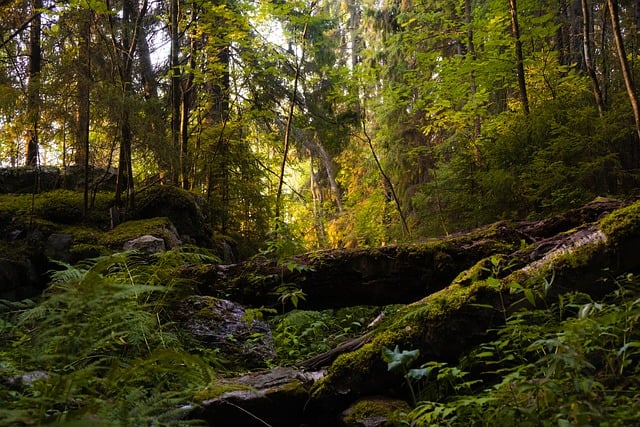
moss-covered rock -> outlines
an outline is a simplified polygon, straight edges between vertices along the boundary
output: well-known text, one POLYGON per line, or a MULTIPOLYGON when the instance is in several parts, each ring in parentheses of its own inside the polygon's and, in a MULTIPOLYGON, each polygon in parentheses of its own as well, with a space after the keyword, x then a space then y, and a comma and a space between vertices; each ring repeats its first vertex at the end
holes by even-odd
POLYGON ((393 399, 381 396, 377 397, 369 397, 360 399, 353 404, 341 413, 341 421, 343 426, 348 427, 389 427, 402 425, 400 417, 401 412, 408 413, 411 409, 405 400, 393 399))
POLYGON ((137 194, 136 199, 136 208, 132 215, 136 219, 147 219, 157 217, 167 217, 175 226, 182 237, 186 239, 193 239, 196 243, 209 245, 210 236, 207 232, 203 215, 196 201, 194 195, 185 190, 172 186, 165 186, 157 185, 146 188, 137 194))
POLYGON ((139 237, 145 235, 152 235, 164 239, 166 247, 172 248, 180 244, 174 224, 166 217, 156 217, 148 219, 128 221, 121 224, 98 237, 98 243, 107 247, 114 249, 122 249, 125 242, 139 237))

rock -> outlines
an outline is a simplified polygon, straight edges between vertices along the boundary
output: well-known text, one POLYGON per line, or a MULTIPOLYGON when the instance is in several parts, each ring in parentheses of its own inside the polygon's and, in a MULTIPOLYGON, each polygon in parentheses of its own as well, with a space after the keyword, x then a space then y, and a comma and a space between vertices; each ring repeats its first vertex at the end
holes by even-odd
POLYGON ((0 299, 5 299, 15 301, 33 297, 39 295, 46 286, 46 278, 45 271, 50 268, 45 259, 39 259, 35 256, 34 259, 26 258, 17 260, 5 258, 0 258, 0 299))
POLYGON ((174 225, 184 240, 188 239, 204 246, 211 246, 210 236, 207 230, 205 218, 193 194, 178 187, 157 185, 148 187, 136 194, 136 208, 132 215, 132 219, 146 219, 158 217, 167 217, 174 225))
POLYGON ((63 234, 53 233, 48 238, 45 245, 45 255, 51 259, 68 263, 72 261, 72 257, 70 253, 71 244, 73 240, 73 236, 69 234, 63 234))
POLYGON ((132 250, 138 250, 150 254, 166 251, 165 243, 163 239, 150 235, 145 235, 138 238, 127 241, 123 246, 124 251, 132 250))
POLYGON ((216 380, 210 386, 198 393, 195 398, 202 402, 192 416, 208 421, 209 425, 234 426, 260 426, 297 427, 303 425, 308 425, 304 408, 309 396, 310 387, 320 378, 324 375, 324 371, 310 372, 305 372, 293 367, 279 367, 268 371, 257 372, 231 379, 216 380))
POLYGON ((378 427, 399 425, 398 415, 398 411, 409 412, 411 409, 406 401, 380 396, 359 399, 348 408, 342 412, 341 419, 342 425, 348 427, 378 427))
POLYGON ((267 323, 262 320, 249 318, 244 307, 231 301, 205 296, 191 296, 179 303, 175 313, 178 324, 200 342, 206 345, 219 350, 224 358, 241 368, 251 369, 267 367, 267 361, 275 358, 275 353, 271 331, 267 323))

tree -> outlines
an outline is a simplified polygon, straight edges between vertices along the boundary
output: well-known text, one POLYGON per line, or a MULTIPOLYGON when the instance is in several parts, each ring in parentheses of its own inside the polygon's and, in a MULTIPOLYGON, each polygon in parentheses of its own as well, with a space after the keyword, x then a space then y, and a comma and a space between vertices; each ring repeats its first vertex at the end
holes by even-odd
POLYGON ((517 0, 509 0, 511 19, 511 28, 512 34, 515 40, 515 50, 517 71, 518 81, 523 110, 525 114, 529 114, 529 100, 527 94, 527 88, 524 67, 524 60, 520 30, 518 19, 517 0))
POLYGON ((42 0, 33 0, 32 5, 31 12, 33 16, 30 26, 29 57, 27 99, 27 108, 28 126, 26 140, 26 166, 38 166, 39 136, 40 94, 42 62, 41 37, 42 31, 42 25, 41 10, 43 6, 42 0))
POLYGON ((583 18, 583 52, 586 71, 591 81, 596 104, 600 117, 602 117, 604 110, 604 102, 597 75, 594 68, 594 64, 591 56, 592 48, 591 37, 592 31, 590 7, 587 0, 581 0, 581 6, 583 18))
POLYGON ((615 43, 617 54, 620 64, 624 82, 629 100, 632 108, 637 136, 640 140, 640 108, 636 94, 634 80, 632 76, 632 71, 629 65, 619 20, 618 5, 616 1, 612 0, 607 0, 607 5, 609 10, 612 28, 613 36, 615 43))

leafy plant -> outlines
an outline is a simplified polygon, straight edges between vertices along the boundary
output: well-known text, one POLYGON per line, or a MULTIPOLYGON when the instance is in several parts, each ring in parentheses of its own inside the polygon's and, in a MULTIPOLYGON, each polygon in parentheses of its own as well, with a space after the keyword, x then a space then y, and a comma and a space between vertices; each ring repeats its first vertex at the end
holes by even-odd
POLYGON ((87 261, 77 267, 68 266, 54 273, 52 283, 39 303, 21 308, 19 313, 0 313, 6 328, 0 343, 3 377, 12 378, 10 387, 0 383, 0 418, 13 422, 40 423, 70 421, 126 425, 189 424, 184 418, 186 408, 194 392, 217 375, 213 367, 220 366, 213 353, 207 356, 189 354, 182 343, 180 333, 167 319, 166 311, 180 283, 167 272, 182 260, 205 255, 183 252, 150 257, 134 253, 122 253, 87 261))
POLYGON ((542 309, 517 312, 508 317, 506 324, 495 332, 495 339, 479 346, 461 360, 459 370, 464 367, 474 378, 439 394, 429 394, 407 417, 415 425, 493 425, 497 426, 520 425, 626 425, 631 422, 640 408, 637 376, 640 372, 637 363, 640 358, 640 331, 636 325, 640 315, 640 282, 635 275, 625 275, 614 279, 618 285, 618 290, 600 301, 595 301, 582 294, 564 294, 556 303, 542 309))

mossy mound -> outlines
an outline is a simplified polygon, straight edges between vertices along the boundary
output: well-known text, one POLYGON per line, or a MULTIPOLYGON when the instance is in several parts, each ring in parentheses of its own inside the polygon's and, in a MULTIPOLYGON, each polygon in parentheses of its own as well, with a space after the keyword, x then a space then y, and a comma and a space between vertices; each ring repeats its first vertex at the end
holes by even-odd
POLYGON ((156 185, 146 188, 137 194, 136 201, 136 208, 132 215, 134 219, 147 219, 157 217, 167 217, 175 226, 180 234, 183 238, 195 240, 195 243, 208 246, 210 238, 206 230, 204 217, 197 203, 194 195, 177 187, 156 185))
POLYGON ((124 222, 113 229, 99 236, 98 243, 107 247, 114 249, 121 249, 124 243, 128 241, 144 235, 152 235, 164 239, 167 247, 172 248, 179 244, 173 223, 167 217, 155 217, 149 219, 135 220, 124 222))
POLYGON ((401 425, 400 412, 409 412, 411 409, 405 401, 380 397, 372 397, 370 398, 364 398, 359 400, 342 413, 342 422, 344 426, 351 427, 384 426, 394 426, 401 425))

